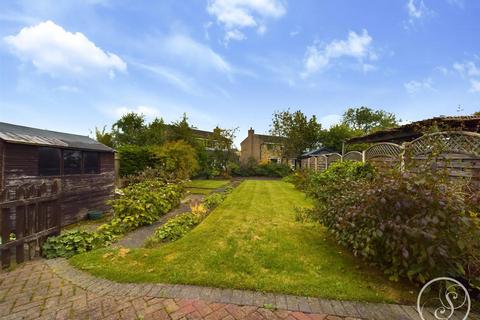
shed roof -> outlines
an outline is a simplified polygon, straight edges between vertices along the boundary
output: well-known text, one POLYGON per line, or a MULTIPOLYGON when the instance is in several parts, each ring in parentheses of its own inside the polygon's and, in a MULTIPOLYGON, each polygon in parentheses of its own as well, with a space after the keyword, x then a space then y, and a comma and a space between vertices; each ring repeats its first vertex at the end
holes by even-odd
POLYGON ((436 126, 440 130, 444 131, 449 130, 459 130, 475 132, 480 132, 480 116, 474 115, 468 116, 441 116, 414 122, 394 128, 384 130, 380 130, 360 137, 353 138, 347 141, 347 143, 365 143, 388 142, 393 142, 400 143, 406 141, 411 141, 421 136, 430 128, 436 126))
POLYGON ((299 157, 304 158, 308 158, 314 156, 320 155, 333 153, 333 151, 325 147, 321 147, 304 153, 299 157))
POLYGON ((112 148, 106 146, 87 136, 58 132, 40 129, 0 122, 0 140, 10 143, 47 146, 51 146, 69 148, 90 150, 108 152, 114 152, 112 148))

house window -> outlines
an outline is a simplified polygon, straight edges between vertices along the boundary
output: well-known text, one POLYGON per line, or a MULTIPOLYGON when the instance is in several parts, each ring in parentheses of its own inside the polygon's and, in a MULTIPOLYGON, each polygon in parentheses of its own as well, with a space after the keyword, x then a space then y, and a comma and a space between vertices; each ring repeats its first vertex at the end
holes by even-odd
POLYGON ((99 156, 98 152, 85 152, 83 153, 84 161, 84 173, 87 174, 96 174, 100 173, 99 156))
POLYGON ((64 174, 81 174, 82 172, 82 155, 81 151, 68 150, 64 150, 63 153, 63 160, 64 174))
POLYGON ((276 158, 272 158, 271 160, 270 158, 270 163, 278 163, 278 159, 276 158))
POLYGON ((39 147, 39 175, 43 176, 47 176, 60 175, 60 169, 61 165, 60 156, 60 151, 59 149, 44 147, 39 147))

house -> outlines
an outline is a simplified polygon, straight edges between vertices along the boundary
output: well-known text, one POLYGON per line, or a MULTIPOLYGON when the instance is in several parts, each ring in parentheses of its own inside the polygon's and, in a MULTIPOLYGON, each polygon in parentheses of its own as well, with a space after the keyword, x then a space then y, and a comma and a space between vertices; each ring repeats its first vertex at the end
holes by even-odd
POLYGON ((7 188, 30 184, 36 185, 58 181, 62 192, 59 205, 63 225, 74 223, 84 218, 89 211, 96 210, 104 211, 110 209, 105 202, 113 197, 115 176, 114 161, 114 150, 86 136, 44 130, 0 122, 0 191, 7 188))
POLYGON ((248 136, 241 143, 241 151, 240 160, 242 163, 246 163, 250 161, 255 161, 255 163, 283 163, 287 160, 282 158, 283 150, 283 144, 284 138, 276 136, 269 135, 255 134, 254 129, 250 128, 248 131, 248 136))

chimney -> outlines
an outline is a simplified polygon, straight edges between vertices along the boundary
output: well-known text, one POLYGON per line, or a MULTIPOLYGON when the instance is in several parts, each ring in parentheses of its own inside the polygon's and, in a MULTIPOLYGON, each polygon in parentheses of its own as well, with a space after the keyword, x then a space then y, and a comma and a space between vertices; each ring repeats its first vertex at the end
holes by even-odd
POLYGON ((254 130, 251 126, 250 129, 248 131, 248 137, 250 137, 254 135, 254 130))

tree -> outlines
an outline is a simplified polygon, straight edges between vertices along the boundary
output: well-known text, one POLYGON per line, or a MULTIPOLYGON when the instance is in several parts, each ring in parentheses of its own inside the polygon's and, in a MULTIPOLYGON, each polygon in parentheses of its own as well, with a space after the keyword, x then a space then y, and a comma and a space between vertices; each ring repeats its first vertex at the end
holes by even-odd
POLYGON ((340 153, 342 152, 342 146, 344 142, 349 139, 359 135, 359 131, 355 131, 347 125, 343 123, 334 125, 327 130, 323 131, 321 141, 323 146, 333 151, 340 153))
POLYGON ((159 118, 155 118, 147 127, 144 134, 145 136, 145 144, 150 145, 160 145, 166 142, 167 138, 167 127, 162 118, 158 119, 159 118))
POLYGON ((106 132, 106 126, 104 126, 101 132, 98 128, 95 128, 95 132, 96 140, 101 143, 112 148, 114 147, 114 142, 112 133, 108 132, 106 132))
POLYGON ((198 144, 194 136, 193 131, 191 127, 188 122, 188 116, 184 113, 181 120, 176 121, 171 124, 168 129, 167 137, 168 141, 177 141, 182 140, 186 142, 195 147, 198 144))
POLYGON ((144 115, 131 112, 122 116, 118 121, 113 124, 112 129, 112 134, 114 138, 114 141, 117 146, 128 145, 143 145, 145 142, 145 132, 146 128, 144 115))
POLYGON ((321 138, 321 124, 317 122, 316 116, 314 114, 309 120, 308 117, 299 110, 292 113, 288 110, 286 111, 279 111, 274 113, 270 133, 276 136, 284 137, 284 148, 283 152, 285 157, 292 158, 292 157, 297 158, 304 152, 309 149, 312 149, 318 146, 321 138))
POLYGON ((354 130, 359 130, 366 134, 374 131, 393 127, 398 126, 399 119, 392 113, 387 112, 383 110, 374 110, 370 108, 366 107, 361 107, 357 108, 349 108, 343 115, 343 124, 348 126, 354 130))

